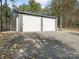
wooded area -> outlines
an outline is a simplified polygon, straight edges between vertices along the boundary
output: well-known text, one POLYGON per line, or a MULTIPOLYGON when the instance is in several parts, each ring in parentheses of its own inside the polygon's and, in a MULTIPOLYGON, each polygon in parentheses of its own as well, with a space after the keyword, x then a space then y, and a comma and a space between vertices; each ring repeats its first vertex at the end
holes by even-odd
POLYGON ((5 0, 5 2, 2 6, 2 0, 0 0, 0 5, 1 3, 0 10, 0 31, 10 30, 11 28, 11 24, 14 20, 12 19, 15 19, 16 15, 14 15, 14 11, 13 10, 21 11, 28 12, 37 13, 47 15, 57 16, 58 18, 58 29, 59 27, 61 31, 63 29, 61 28, 72 29, 79 29, 79 16, 78 18, 79 14, 79 5, 78 0, 52 0, 49 4, 49 5, 44 8, 42 8, 40 3, 35 2, 35 0, 29 0, 28 4, 23 4, 17 7, 15 4, 16 0, 10 0, 12 3, 12 8, 8 6, 10 5, 7 4, 7 0, 5 0))
POLYGON ((53 0, 51 4, 51 14, 58 17, 59 18, 58 23, 60 24, 60 28, 68 28, 75 29, 79 29, 79 16, 78 18, 79 10, 79 4, 78 0, 53 0))

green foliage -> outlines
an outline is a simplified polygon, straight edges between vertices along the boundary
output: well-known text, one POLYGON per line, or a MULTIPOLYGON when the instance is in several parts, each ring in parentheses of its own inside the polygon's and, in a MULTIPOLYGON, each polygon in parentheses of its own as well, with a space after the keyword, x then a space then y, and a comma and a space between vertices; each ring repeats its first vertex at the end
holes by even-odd
POLYGON ((30 9, 30 7, 28 5, 24 4, 22 5, 20 5, 19 8, 20 11, 29 11, 30 9))
POLYGON ((4 4, 2 7, 2 11, 3 9, 2 13, 3 15, 10 16, 11 9, 9 9, 11 8, 7 6, 9 5, 4 4), (6 12, 7 10, 7 14, 6 12))
POLYGON ((48 7, 42 8, 41 9, 41 4, 39 3, 37 3, 33 0, 29 0, 29 1, 28 5, 24 4, 19 6, 18 10, 19 9, 21 11, 27 11, 35 13, 48 14, 49 14, 49 8, 48 7))
POLYGON ((27 11, 34 12, 35 13, 40 12, 41 6, 38 2, 37 4, 34 0, 29 0, 29 4, 27 6, 26 4, 20 5, 18 9, 21 11, 27 11))
POLYGON ((42 9, 41 10, 42 15, 43 14, 50 15, 49 10, 49 9, 50 8, 46 7, 42 9))
MULTIPOLYGON (((11 10, 9 6, 5 4, 2 6, 2 13, 0 19, 1 21, 2 20, 3 31, 4 30, 6 30, 7 25, 9 30, 10 19, 11 15, 11 10), (2 18, 3 19, 1 19, 1 18, 2 18)), ((1 8, 1 7, 0 6, 0 8, 1 8)))

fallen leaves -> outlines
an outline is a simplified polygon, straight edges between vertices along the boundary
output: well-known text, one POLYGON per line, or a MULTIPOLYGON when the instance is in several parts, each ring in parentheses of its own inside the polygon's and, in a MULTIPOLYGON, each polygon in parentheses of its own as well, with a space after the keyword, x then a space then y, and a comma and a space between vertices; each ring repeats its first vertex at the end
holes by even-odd
POLYGON ((9 38, 10 38, 10 36, 14 33, 12 32, 0 32, 0 47, 4 45, 2 44, 6 42, 5 41, 9 38))

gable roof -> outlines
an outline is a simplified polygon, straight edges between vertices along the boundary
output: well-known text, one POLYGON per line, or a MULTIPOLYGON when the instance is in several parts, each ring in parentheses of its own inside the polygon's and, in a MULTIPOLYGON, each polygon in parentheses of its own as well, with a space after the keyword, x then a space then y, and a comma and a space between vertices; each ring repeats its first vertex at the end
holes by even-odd
POLYGON ((36 16, 40 17, 44 17, 49 18, 58 19, 58 17, 54 16, 52 16, 40 14, 28 12, 20 11, 15 11, 15 13, 28 15, 36 16))

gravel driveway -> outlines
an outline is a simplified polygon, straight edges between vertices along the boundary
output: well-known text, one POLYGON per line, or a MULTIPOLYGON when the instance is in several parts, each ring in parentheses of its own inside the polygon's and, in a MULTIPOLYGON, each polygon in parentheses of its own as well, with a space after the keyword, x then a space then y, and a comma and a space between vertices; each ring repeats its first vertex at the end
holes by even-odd
POLYGON ((70 32, 45 32, 39 33, 39 32, 37 33, 16 33, 16 35, 14 35, 7 40, 4 44, 4 46, 0 48, 0 59, 79 59, 79 52, 78 54, 79 49, 79 45, 78 40, 79 42, 79 37, 78 33, 70 32))

